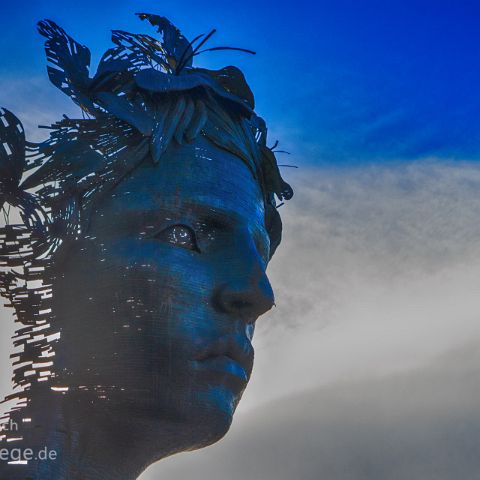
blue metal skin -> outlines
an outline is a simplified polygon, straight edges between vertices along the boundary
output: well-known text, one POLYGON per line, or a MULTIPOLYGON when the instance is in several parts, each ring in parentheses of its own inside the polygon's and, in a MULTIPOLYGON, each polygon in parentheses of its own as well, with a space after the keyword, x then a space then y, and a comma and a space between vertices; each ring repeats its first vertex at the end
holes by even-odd
MULTIPOLYGON (((273 151, 266 146, 266 126, 252 111, 253 97, 241 74, 232 67, 214 73, 199 69, 183 77, 175 72, 158 74, 154 68, 135 86, 129 63, 125 64, 121 47, 114 64, 105 69, 111 91, 69 90, 69 94, 96 117, 83 120, 66 119, 55 125, 49 141, 36 145, 26 143, 19 120, 4 110, 0 132, 8 148, 0 157, 0 198, 19 208, 24 224, 0 228, 0 267, 23 267, 23 277, 11 270, 0 278, 0 291, 14 304, 18 320, 27 326, 16 334, 25 349, 18 356, 14 380, 26 393, 12 396, 24 403, 7 418, 22 424, 19 432, 0 435, 0 480, 134 480, 152 463, 170 455, 210 445, 225 436, 252 371, 254 322, 274 305, 274 295, 265 270, 281 237, 281 224, 273 195, 287 199, 294 193, 280 177, 273 151), (174 86, 173 92, 156 92, 166 84, 174 86), (20 173, 39 167, 24 180, 20 173), (26 449, 34 454, 24 462, 26 449), (245 94, 245 98, 233 95, 232 90, 245 94)), ((49 37, 47 52, 71 66, 73 54, 88 59, 86 48, 75 43, 51 22, 42 24, 49 37)), ((169 63, 191 65, 192 45, 165 19, 155 16, 152 21, 171 33, 169 63)), ((61 75, 91 84, 79 74, 88 70, 82 67, 61 75)), ((73 83, 58 82, 61 88, 73 89, 73 83)), ((49 71, 55 84, 61 74, 49 71)), ((92 82, 105 86, 105 76, 92 82)), ((133 50, 132 55, 144 55, 143 49, 133 50)), ((164 48, 155 44, 154 56, 164 48)))
POLYGON ((256 319, 272 307, 275 299, 266 274, 269 242, 264 223, 264 203, 258 183, 242 161, 200 136, 192 145, 172 146, 162 157, 161 167, 148 164, 139 168, 113 190, 111 194, 94 212, 86 236, 59 249, 53 307, 56 317, 62 322, 61 339, 56 349, 57 385, 70 385, 71 391, 55 401, 48 397, 33 405, 32 410, 53 409, 34 442, 59 452, 56 461, 33 463, 28 469, 40 468, 38 479, 133 479, 151 463, 176 452, 201 448, 219 440, 228 430, 235 410, 250 377, 253 364, 252 337, 256 319), (75 389, 75 384, 86 388, 75 389))
MULTIPOLYGON (((264 226, 264 207, 260 188, 247 167, 235 156, 216 148, 200 136, 193 144, 169 149, 161 159, 161 168, 149 165, 138 169, 118 186, 92 217, 87 239, 75 243, 67 252, 61 265, 63 276, 55 287, 54 309, 65 322, 57 361, 76 379, 89 386, 104 385, 108 399, 96 401, 95 409, 116 408, 115 426, 122 422, 135 442, 133 449, 154 460, 168 453, 199 448, 215 442, 227 432, 235 409, 250 377, 253 363, 253 349, 250 343, 256 319, 272 307, 274 301, 272 289, 265 272, 268 260, 269 239, 264 226)), ((114 431, 109 445, 124 442, 114 431)), ((134 457, 130 450, 127 460, 130 468, 134 457)))

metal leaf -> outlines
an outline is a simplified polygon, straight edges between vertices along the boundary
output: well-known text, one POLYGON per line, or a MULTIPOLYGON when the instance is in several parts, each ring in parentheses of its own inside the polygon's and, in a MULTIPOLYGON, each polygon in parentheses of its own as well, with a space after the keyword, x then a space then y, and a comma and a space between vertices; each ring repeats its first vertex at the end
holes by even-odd
POLYGON ((153 123, 153 118, 149 116, 147 112, 134 105, 123 96, 121 97, 109 92, 100 92, 96 94, 96 98, 99 104, 103 107, 111 114, 137 128, 143 135, 148 136, 152 135, 153 123))
POLYGON ((208 139, 220 148, 232 153, 245 161, 246 165, 250 168, 255 178, 256 176, 256 167, 252 152, 248 148, 246 144, 243 140, 245 137, 241 127, 236 122, 232 122, 229 115, 222 109, 216 108, 208 108, 208 115, 209 121, 204 125, 203 129, 208 139))
POLYGON ((253 110, 255 106, 254 96, 241 70, 234 66, 228 66, 218 70, 210 70, 198 68, 195 69, 196 72, 208 75, 218 82, 225 90, 231 94, 243 99, 247 102, 248 106, 253 110))
POLYGON ((122 71, 128 70, 131 64, 127 57, 124 53, 124 48, 114 47, 109 49, 103 54, 98 66, 97 71, 95 76, 102 75, 108 73, 116 73, 122 71))
POLYGON ((183 114, 175 131, 174 137, 176 141, 181 146, 183 143, 185 132, 189 126, 195 111, 195 106, 193 100, 188 96, 186 100, 186 105, 183 114))
POLYGON ((112 41, 126 54, 126 58, 131 64, 130 70, 138 70, 145 67, 152 67, 156 64, 160 66, 167 71, 173 70, 166 58, 167 53, 161 42, 148 35, 131 33, 115 29, 112 33, 112 41))
POLYGON ((195 105, 194 114, 189 126, 188 127, 185 132, 185 138, 187 142, 191 142, 195 139, 207 122, 208 116, 207 110, 204 103, 200 100, 196 100, 195 105))
POLYGON ((173 104, 175 105, 169 107, 165 113, 160 114, 153 131, 151 143, 151 151, 153 163, 158 163, 161 156, 167 148, 185 111, 187 103, 185 97, 181 97, 173 104))
POLYGON ((8 202, 18 195, 18 188, 23 172, 26 167, 25 150, 25 136, 23 127, 17 117, 9 111, 5 109, 0 109, 0 209, 6 199, 8 202))
POLYGON ((179 75, 173 75, 164 73, 152 68, 142 70, 136 73, 134 77, 136 84, 142 89, 155 93, 164 93, 174 91, 185 91, 200 87, 208 88, 216 94, 223 98, 232 102, 244 109, 249 116, 252 112, 251 107, 247 101, 227 91, 211 76, 204 70, 199 72, 187 73, 179 75))
POLYGON ((179 29, 170 22, 167 18, 152 14, 144 13, 137 13, 136 15, 142 20, 146 20, 153 26, 157 27, 157 31, 162 35, 162 43, 168 55, 173 57, 178 65, 181 58, 191 58, 183 65, 189 67, 193 64, 192 63, 191 56, 193 52, 190 42, 182 35, 179 29))
POLYGON ((50 20, 45 20, 38 23, 38 32, 46 38, 45 47, 47 58, 50 64, 47 68, 50 79, 55 86, 72 98, 72 100, 86 110, 95 110, 88 94, 88 89, 90 84, 89 71, 91 55, 88 48, 78 43, 72 38, 60 27, 50 20))
POLYGON ((100 61, 95 75, 91 82, 90 88, 92 92, 103 90, 113 90, 117 88, 120 83, 125 91, 125 88, 132 77, 129 73, 132 68, 132 64, 124 48, 119 46, 109 49, 105 52, 100 61))
POLYGON ((105 165, 105 161, 104 157, 89 146, 82 143, 74 142, 66 142, 56 146, 54 153, 51 157, 45 164, 26 179, 21 186, 25 189, 33 188, 44 183, 59 180, 68 181, 69 179, 75 182, 89 174, 101 170, 105 165))

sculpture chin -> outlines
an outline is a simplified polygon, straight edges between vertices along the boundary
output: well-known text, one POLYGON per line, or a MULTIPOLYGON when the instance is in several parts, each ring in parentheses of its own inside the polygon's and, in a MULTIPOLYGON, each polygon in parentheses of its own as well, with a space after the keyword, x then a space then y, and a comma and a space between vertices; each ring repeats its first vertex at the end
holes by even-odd
POLYGON ((232 416, 221 415, 217 415, 200 420, 191 425, 191 429, 190 434, 192 442, 190 447, 185 448, 185 450, 192 451, 200 449, 214 444, 222 439, 228 432, 232 423, 232 416))
POLYGON ((191 438, 196 440, 190 449, 193 450, 211 445, 224 437, 230 429, 235 411, 240 400, 243 390, 239 393, 234 393, 229 386, 221 385, 211 386, 204 390, 199 390, 194 393, 192 401, 188 402, 185 406, 184 428, 190 431, 191 438))
POLYGON ((200 384, 198 377, 195 382, 187 386, 177 383, 163 390, 163 395, 149 394, 139 395, 124 389, 120 397, 111 397, 109 403, 109 414, 118 418, 128 418, 127 429, 135 432, 152 445, 158 444, 158 452, 162 457, 165 447, 170 455, 184 451, 192 451, 212 445, 222 439, 228 432, 232 424, 234 414, 246 386, 245 381, 241 389, 234 389, 231 384, 226 383, 208 384, 200 384))

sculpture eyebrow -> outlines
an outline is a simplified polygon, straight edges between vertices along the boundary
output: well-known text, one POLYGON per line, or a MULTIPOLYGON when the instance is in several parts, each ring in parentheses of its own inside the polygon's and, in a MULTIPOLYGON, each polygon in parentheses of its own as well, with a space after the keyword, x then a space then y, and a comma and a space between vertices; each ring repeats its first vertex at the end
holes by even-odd
MULTIPOLYGON (((220 207, 210 205, 200 202, 192 202, 186 201, 182 203, 189 208, 200 209, 202 212, 199 219, 200 222, 204 222, 210 226, 223 230, 232 229, 237 225, 244 223, 243 218, 236 212, 220 207)), ((257 222, 253 222, 255 226, 254 231, 252 231, 253 237, 258 239, 270 238, 263 222, 259 224, 257 222)))
POLYGON ((208 227, 224 231, 227 230, 233 230, 235 226, 241 223, 238 214, 233 213, 221 208, 215 208, 210 205, 200 204, 195 204, 193 210, 194 215, 196 215, 196 222, 206 225, 208 227))
POLYGON ((181 204, 187 208, 199 213, 199 220, 213 226, 221 229, 226 228, 232 228, 241 223, 245 223, 245 219, 249 220, 250 218, 241 216, 238 212, 218 206, 202 202, 195 202, 185 201, 181 204))

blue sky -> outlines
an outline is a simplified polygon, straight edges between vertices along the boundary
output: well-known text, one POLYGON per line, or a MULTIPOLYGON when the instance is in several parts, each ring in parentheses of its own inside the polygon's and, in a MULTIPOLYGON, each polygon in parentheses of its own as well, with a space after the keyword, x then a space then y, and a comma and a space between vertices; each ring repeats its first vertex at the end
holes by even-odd
POLYGON ((115 28, 133 31, 148 31, 149 27, 132 16, 135 11, 146 11, 167 16, 190 38, 214 27, 219 30, 210 45, 240 46, 258 51, 255 57, 238 53, 211 53, 197 58, 197 64, 212 68, 234 63, 244 71, 257 99, 257 111, 268 120, 272 134, 295 156, 288 160, 295 163, 332 164, 352 164, 433 157, 475 160, 480 158, 480 56, 478 27, 480 8, 477 2, 461 1, 392 0, 386 1, 324 1, 266 2, 174 1, 102 1, 84 0, 75 2, 51 1, 29 1, 27 10, 23 2, 10 2, 2 7, 1 25, 2 29, 0 79, 4 88, 0 89, 0 104, 20 114, 29 111, 24 102, 32 102, 39 109, 55 110, 59 116, 69 103, 52 87, 48 87, 41 37, 36 33, 35 22, 43 17, 55 20, 75 38, 92 50, 94 62, 109 45, 109 30, 115 28))

